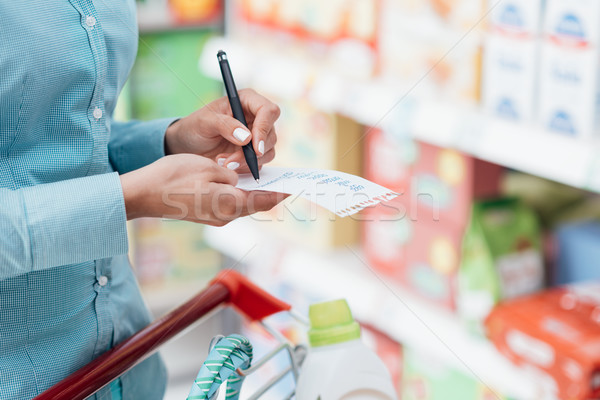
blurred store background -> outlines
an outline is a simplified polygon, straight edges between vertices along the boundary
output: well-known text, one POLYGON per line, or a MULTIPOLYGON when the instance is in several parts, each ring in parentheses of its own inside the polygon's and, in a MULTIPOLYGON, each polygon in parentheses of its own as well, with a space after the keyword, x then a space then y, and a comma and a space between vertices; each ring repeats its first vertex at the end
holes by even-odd
MULTIPOLYGON (((224 94, 216 58, 218 48, 227 51, 238 88, 251 87, 280 104, 276 165, 335 169, 360 175, 403 194, 392 204, 367 209, 355 218, 341 219, 300 199, 292 199, 263 216, 241 219, 222 228, 209 228, 180 221, 143 219, 130 222, 130 254, 147 301, 157 317, 196 294, 221 268, 238 268, 261 286, 305 313, 311 302, 345 297, 364 328, 364 338, 387 363, 402 400, 579 400, 600 398, 600 161, 598 114, 600 79, 600 1, 587 0, 138 0, 140 35, 137 62, 119 103, 118 119, 148 119, 186 115, 224 94)), ((221 312, 162 349, 171 373, 167 400, 185 398, 214 334, 240 331, 251 339, 260 355, 273 345, 262 330, 239 319, 234 312, 221 312)), ((303 332, 284 317, 271 321, 293 340, 304 341, 303 332)), ((276 361, 248 382, 247 392, 284 365, 285 359, 276 361)), ((262 397, 281 400, 284 387, 262 397)))

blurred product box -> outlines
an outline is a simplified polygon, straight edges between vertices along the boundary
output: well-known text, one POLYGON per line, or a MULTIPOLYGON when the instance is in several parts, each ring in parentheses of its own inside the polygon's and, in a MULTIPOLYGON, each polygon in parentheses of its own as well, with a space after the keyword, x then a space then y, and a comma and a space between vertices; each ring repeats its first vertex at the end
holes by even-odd
POLYGON ((478 159, 457 151, 443 148, 423 142, 418 142, 415 160, 411 170, 411 187, 407 195, 399 197, 406 206, 411 219, 418 222, 429 221, 434 221, 463 228, 467 225, 472 204, 477 199, 497 196, 500 189, 500 184, 503 173, 503 167, 478 159))
POLYGON ((500 2, 496 7, 493 1, 489 2, 490 7, 495 6, 492 11, 490 27, 485 39, 483 70, 482 99, 484 110, 490 115, 496 116, 515 121, 533 121, 535 117, 539 60, 539 37, 543 0, 537 0, 517 1, 513 0, 500 2))
POLYGON ((377 71, 379 0, 340 0, 332 1, 310 0, 235 0, 231 35, 242 40, 247 40, 249 34, 258 39, 259 45, 265 42, 282 45, 284 52, 305 51, 305 58, 315 58, 317 68, 330 68, 340 75, 358 78, 371 78, 377 71))
POLYGON ((212 79, 203 74, 198 65, 198 61, 202 52, 205 42, 217 33, 210 30, 189 30, 141 35, 137 59, 132 71, 129 82, 131 93, 132 113, 134 118, 145 120, 159 118, 184 116, 204 106, 208 103, 222 96, 222 83, 212 79))
MULTIPOLYGON (((362 159, 363 147, 361 137, 364 128, 355 121, 339 115, 323 112, 316 109, 305 100, 287 101, 274 99, 281 108, 281 115, 276 125, 278 136, 276 156, 273 165, 292 167, 315 168, 336 170, 356 175, 362 175, 362 159)), ((318 249, 327 249, 358 243, 360 233, 358 220, 353 217, 342 218, 302 198, 292 196, 282 204, 272 210, 263 218, 269 221, 269 225, 286 239, 299 244, 318 249)), ((258 216, 252 218, 258 220, 264 217, 258 216)))
POLYGON ((386 366, 388 370, 397 393, 400 394, 402 387, 402 372, 403 364, 402 345, 377 329, 368 325, 361 325, 361 339, 370 349, 376 353, 386 366))
POLYGON ((188 285, 196 282, 205 283, 218 272, 221 264, 221 258, 219 253, 208 246, 204 240, 202 225, 183 221, 144 218, 133 221, 133 235, 135 239, 133 252, 134 266, 138 279, 143 286, 160 288, 168 285, 177 284, 188 285))
POLYGON ((497 302, 541 290, 544 286, 545 276, 541 245, 541 235, 538 221, 534 212, 516 199, 504 198, 478 202, 473 206, 470 223, 464 238, 462 256, 459 272, 458 308, 461 315, 471 324, 474 330, 481 328, 480 324, 497 302))
MULTIPOLYGON (((362 244, 367 258, 373 267, 409 290, 438 305, 451 310, 456 308, 456 282, 461 251, 461 244, 473 202, 477 199, 498 195, 503 167, 482 161, 452 150, 418 142, 414 151, 408 151, 405 158, 407 165, 400 166, 407 171, 399 174, 387 169, 388 164, 379 164, 388 158, 376 156, 385 148, 398 149, 384 132, 372 132, 367 145, 367 178, 400 191, 401 196, 389 202, 368 209, 362 214, 363 224, 362 244)), ((397 156, 402 161, 402 152, 397 156)))
POLYGON ((600 223, 597 221, 585 221, 561 226, 557 231, 555 237, 557 248, 558 257, 556 263, 556 271, 554 271, 554 283, 560 285, 593 280, 600 281, 600 223))
POLYGON ((425 24, 426 29, 430 25, 442 26, 459 31, 466 31, 474 27, 480 22, 484 15, 484 1, 480 0, 388 0, 383 4, 391 4, 397 6, 402 12, 410 17, 415 19, 421 24, 425 24))
POLYGON ((339 0, 326 2, 318 0, 238 0, 237 4, 241 15, 247 21, 274 29, 288 32, 298 37, 313 40, 320 40, 330 43, 340 40, 347 39, 357 40, 372 47, 376 47, 377 21, 379 0, 339 0))
POLYGON ((456 283, 463 230, 455 225, 429 221, 413 221, 406 215, 401 204, 395 203, 387 207, 379 206, 368 209, 364 214, 363 246, 366 257, 373 268, 420 297, 441 307, 451 310, 455 310, 456 283))
POLYGON ((415 161, 418 146, 410 139, 400 139, 386 131, 379 128, 367 128, 365 141, 366 145, 365 152, 365 175, 366 179, 379 184, 399 194, 406 194, 410 186, 412 167, 415 161))
POLYGON ((557 393, 559 399, 583 400, 600 398, 600 285, 594 283, 565 286, 548 290, 502 303, 495 308, 486 320, 487 335, 501 352, 516 364, 530 366, 543 374, 557 393))
POLYGON ((451 399, 470 400, 509 400, 503 396, 493 391, 482 383, 476 376, 471 373, 454 368, 445 364, 431 355, 421 353, 411 349, 405 348, 404 353, 402 400, 447 400, 451 399))
POLYGON ((205 26, 212 25, 216 26, 222 24, 223 12, 223 0, 136 0, 139 26, 142 31, 161 30, 170 29, 182 26, 205 26))
POLYGON ((406 91, 410 90, 412 96, 449 101, 478 102, 480 97, 481 75, 481 43, 475 36, 466 36, 458 47, 452 48, 460 39, 460 35, 453 32, 439 32, 435 35, 429 35, 416 31, 409 30, 390 15, 386 13, 383 19, 379 50, 379 70, 381 75, 394 81, 404 83, 406 91))
POLYGON ((544 39, 542 49, 540 96, 540 121, 545 129, 580 138, 589 138, 597 135, 599 114, 600 59, 598 48, 600 33, 598 21, 600 17, 600 3, 594 0, 548 0, 544 25, 544 39))
POLYGON ((477 102, 480 96, 481 68, 481 43, 479 34, 475 31, 465 36, 465 30, 475 27, 482 14, 482 1, 458 1, 388 0, 382 2, 379 35, 379 73, 385 77, 405 85, 405 90, 410 92, 414 96, 454 101, 477 102))

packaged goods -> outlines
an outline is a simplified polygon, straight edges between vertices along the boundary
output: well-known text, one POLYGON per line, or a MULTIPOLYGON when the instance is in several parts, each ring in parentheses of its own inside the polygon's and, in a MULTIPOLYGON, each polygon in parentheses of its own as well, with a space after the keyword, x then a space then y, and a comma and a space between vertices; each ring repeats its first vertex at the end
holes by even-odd
POLYGON ((600 3, 592 0, 549 0, 547 5, 544 28, 540 77, 540 120, 545 129, 575 137, 587 139, 596 135, 598 128, 600 71, 598 47, 600 36, 599 25, 597 21, 600 16, 600 3))
POLYGON ((544 284, 545 277, 541 246, 541 236, 537 218, 531 210, 515 199, 505 198, 501 199, 477 202, 472 209, 471 220, 463 241, 463 248, 459 276, 458 304, 461 315, 470 322, 474 323, 474 328, 479 328, 479 324, 488 314, 496 303, 505 299, 509 299, 540 290, 544 284))
POLYGON ((564 286, 501 303, 491 313, 485 323, 488 336, 500 351, 516 364, 530 366, 540 371, 551 380, 559 398, 564 399, 583 400, 600 398, 600 286, 596 283, 564 286))

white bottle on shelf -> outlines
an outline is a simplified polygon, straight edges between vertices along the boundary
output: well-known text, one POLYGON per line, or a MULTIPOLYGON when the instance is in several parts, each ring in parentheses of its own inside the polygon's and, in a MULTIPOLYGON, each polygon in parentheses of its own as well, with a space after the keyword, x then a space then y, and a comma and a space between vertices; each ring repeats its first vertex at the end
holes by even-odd
POLYGON ((360 326, 353 318, 345 299, 312 305, 309 312, 311 327, 309 334, 309 340, 311 348, 302 368, 296 388, 296 400, 397 400, 397 396, 388 371, 382 361, 368 348, 360 341, 360 326))

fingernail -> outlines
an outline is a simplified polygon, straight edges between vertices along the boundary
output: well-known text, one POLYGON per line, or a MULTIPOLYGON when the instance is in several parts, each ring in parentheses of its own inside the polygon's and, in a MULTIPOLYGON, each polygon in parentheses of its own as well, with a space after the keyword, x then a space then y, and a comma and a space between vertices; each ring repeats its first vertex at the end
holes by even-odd
POLYGON ((258 145, 258 149, 262 156, 263 155, 264 155, 265 148, 265 144, 263 140, 261 140, 258 145))
POLYGON ((217 160, 217 164, 220 166, 224 166, 224 165, 226 158, 218 158, 217 160))
POLYGON ((227 165, 228 170, 229 169, 232 170, 236 170, 240 165, 240 164, 236 162, 232 162, 227 165))
POLYGON ((241 142, 243 142, 250 136, 250 132, 242 128, 236 128, 233 133, 233 136, 238 140, 241 142))

